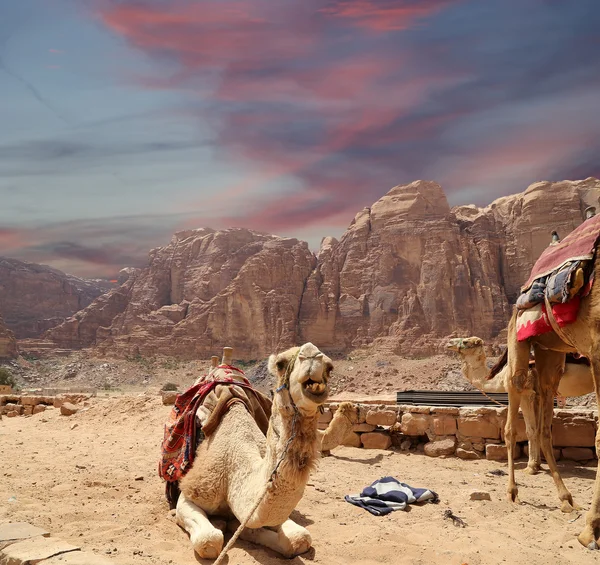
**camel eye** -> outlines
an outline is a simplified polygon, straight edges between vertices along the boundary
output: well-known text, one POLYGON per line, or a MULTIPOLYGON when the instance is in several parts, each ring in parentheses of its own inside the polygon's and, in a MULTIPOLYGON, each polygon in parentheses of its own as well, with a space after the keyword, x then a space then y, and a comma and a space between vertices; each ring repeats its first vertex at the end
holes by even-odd
POLYGON ((281 360, 276 363, 276 366, 279 371, 283 371, 284 370, 286 366, 286 362, 283 360, 281 360))

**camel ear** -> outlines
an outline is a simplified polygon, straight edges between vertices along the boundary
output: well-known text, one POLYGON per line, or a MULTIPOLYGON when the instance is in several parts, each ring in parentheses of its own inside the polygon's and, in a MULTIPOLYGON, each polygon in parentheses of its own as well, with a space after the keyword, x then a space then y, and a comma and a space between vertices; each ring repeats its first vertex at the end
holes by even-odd
POLYGON ((479 346, 483 345, 484 342, 483 341, 481 338, 475 338, 473 343, 475 344, 473 345, 479 346))
POLYGON ((268 364, 268 370, 273 376, 280 377, 284 374, 286 370, 290 360, 283 354, 277 355, 273 354, 269 357, 268 364))

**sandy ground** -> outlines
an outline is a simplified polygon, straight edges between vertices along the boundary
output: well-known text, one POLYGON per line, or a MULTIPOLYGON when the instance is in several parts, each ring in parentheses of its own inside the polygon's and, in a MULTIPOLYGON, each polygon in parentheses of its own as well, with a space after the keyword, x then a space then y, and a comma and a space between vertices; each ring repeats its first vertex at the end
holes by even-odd
MULTIPOLYGON (((519 471, 522 505, 512 505, 504 501, 505 478, 486 475, 492 469, 505 468, 504 464, 484 461, 468 462, 455 459, 429 459, 425 455, 337 448, 331 457, 322 460, 292 518, 311 529, 314 548, 307 554, 289 561, 278 558, 273 552, 239 541, 229 554, 229 565, 320 564, 399 564, 490 565, 504 563, 525 563, 532 565, 597 563, 599 556, 582 548, 574 538, 583 525, 583 514, 564 515, 559 511, 554 486, 548 474, 531 477, 519 471), (437 505, 428 504, 378 518, 342 500, 345 494, 357 492, 374 480, 389 474, 414 486, 431 488, 438 492, 442 501, 437 505), (443 511, 449 507, 469 525, 461 530, 443 518, 443 511), (468 499, 470 489, 487 489, 493 500, 474 503, 468 499)), ((23 520, 51 530, 52 534, 112 558, 120 565, 191 565, 204 562, 195 558, 186 534, 174 523, 163 495, 163 485, 156 472, 163 423, 170 409, 161 405, 155 395, 94 399, 89 409, 68 418, 53 410, 32 417, 4 418, 0 423, 0 522, 23 520)), ((588 508, 596 469, 560 463, 563 474, 577 501, 588 508)))

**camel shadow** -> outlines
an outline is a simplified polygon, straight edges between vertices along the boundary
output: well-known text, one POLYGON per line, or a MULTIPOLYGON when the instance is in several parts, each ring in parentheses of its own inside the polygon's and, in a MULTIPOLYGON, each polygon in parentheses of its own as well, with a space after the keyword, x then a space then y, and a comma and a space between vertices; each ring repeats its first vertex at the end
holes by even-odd
POLYGON ((379 463, 383 460, 384 456, 381 454, 371 457, 367 459, 359 459, 341 456, 337 456, 333 454, 329 457, 333 457, 338 460, 356 463, 372 465, 372 464, 379 463))
POLYGON ((308 518, 297 510, 294 510, 290 515, 290 519, 292 520, 297 524, 306 528, 314 523, 314 521, 308 518))
MULTIPOLYGON (((259 563, 264 565, 268 565, 272 563, 274 557, 291 565, 302 565, 307 561, 313 561, 316 556, 315 548, 311 547, 308 552, 290 559, 285 558, 276 552, 264 547, 253 544, 253 543, 238 539, 234 546, 242 550, 251 556, 259 563)), ((215 559, 202 559, 195 553, 195 558, 198 563, 204 565, 212 565, 215 559)), ((223 564, 232 565, 236 563, 231 560, 228 554, 223 561, 223 564)), ((230 537, 232 536, 226 536, 226 544, 230 537)))

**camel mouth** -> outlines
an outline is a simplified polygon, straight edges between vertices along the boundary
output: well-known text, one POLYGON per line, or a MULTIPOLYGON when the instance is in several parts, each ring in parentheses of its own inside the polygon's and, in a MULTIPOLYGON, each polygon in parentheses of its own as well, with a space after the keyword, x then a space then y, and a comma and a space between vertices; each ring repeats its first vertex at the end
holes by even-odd
POLYGON ((308 397, 316 402, 323 402, 326 398, 328 394, 328 385, 324 382, 316 382, 309 378, 309 379, 302 383, 302 392, 308 397))

